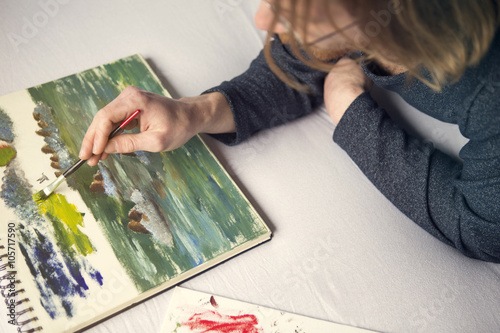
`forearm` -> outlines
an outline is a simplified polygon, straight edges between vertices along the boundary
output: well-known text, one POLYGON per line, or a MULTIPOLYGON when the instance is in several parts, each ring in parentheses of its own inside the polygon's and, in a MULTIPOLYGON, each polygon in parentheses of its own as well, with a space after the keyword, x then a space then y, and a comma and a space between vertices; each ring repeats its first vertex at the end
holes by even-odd
POLYGON ((209 93, 194 97, 188 97, 182 98, 178 101, 185 104, 186 109, 190 110, 189 112, 200 119, 200 133, 216 134, 225 133, 231 133, 236 131, 232 110, 227 100, 224 95, 218 92, 209 93))
POLYGON ((366 92, 355 100, 339 123, 334 134, 334 139, 348 154, 375 186, 400 210, 416 223, 440 240, 455 247, 467 256, 489 261, 500 262, 500 222, 498 215, 492 214, 489 218, 485 211, 498 211, 497 205, 489 197, 498 198, 500 190, 492 180, 480 179, 465 182, 460 180, 463 164, 434 149, 431 144, 423 142, 409 135, 392 121, 383 109, 379 108, 366 92), (473 209, 467 200, 470 195, 490 203, 488 207, 482 207, 483 210, 473 209))
MULTIPOLYGON (((233 134, 226 130, 230 127, 209 126, 213 133, 226 133, 224 134, 212 134, 215 138, 229 145, 234 145, 243 141, 258 131, 285 123, 312 112, 318 106, 323 103, 323 84, 326 73, 311 69, 293 56, 286 46, 276 39, 271 46, 274 59, 286 72, 295 77, 310 88, 312 93, 307 94, 295 90, 279 79, 270 69, 262 52, 251 64, 248 70, 231 80, 223 82, 217 87, 207 90, 205 94, 217 92, 224 95, 232 112, 234 123, 233 134)), ((226 114, 223 119, 230 119, 226 114)))

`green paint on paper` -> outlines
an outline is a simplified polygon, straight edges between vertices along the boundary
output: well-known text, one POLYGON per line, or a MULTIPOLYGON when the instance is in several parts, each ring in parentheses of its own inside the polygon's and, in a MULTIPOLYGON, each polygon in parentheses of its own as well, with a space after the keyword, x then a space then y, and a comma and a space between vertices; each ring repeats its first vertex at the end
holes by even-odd
MULTIPOLYGON (((182 147, 171 152, 155 153, 140 152, 135 156, 113 155, 96 167, 82 166, 68 181, 68 185, 77 190, 88 208, 104 232, 117 258, 140 292, 150 289, 230 250, 268 232, 266 228, 247 201, 243 198, 231 180, 197 136, 182 147), (113 189, 107 192, 89 190, 92 184, 96 185, 95 176, 99 167, 106 177, 98 180, 100 188, 113 189), (132 222, 141 224, 149 233, 137 233, 126 227, 132 222), (133 218, 128 216, 131 211, 139 212, 133 218)), ((59 164, 77 161, 81 141, 96 112, 114 99, 126 86, 131 85, 159 94, 166 94, 159 81, 152 73, 146 63, 138 56, 132 56, 112 63, 28 89, 29 93, 41 112, 48 118, 43 121, 58 129, 50 128, 51 142, 62 142, 70 157, 59 156, 59 164)))
POLYGON ((12 147, 9 145, 0 145, 0 166, 4 166, 8 164, 16 155, 16 150, 12 147))
MULTIPOLYGON (((73 303, 76 299, 87 298, 89 289, 88 282, 93 280, 103 286, 103 277, 81 253, 89 253, 89 249, 94 250, 89 244, 87 237, 77 230, 73 224, 82 225, 81 215, 76 214, 76 208, 60 198, 59 202, 51 202, 58 197, 51 197, 42 209, 31 199, 33 187, 25 177, 21 164, 11 159, 3 170, 2 182, 0 188, 0 198, 6 206, 15 213, 17 231, 16 238, 21 253, 40 294, 39 302, 51 318, 62 317, 73 317, 74 311, 73 303), (63 221, 70 221, 70 229, 63 221)), ((16 137, 12 131, 13 125, 7 113, 0 110, 0 137, 4 140, 13 139, 10 144, 0 144, 1 145, 14 147, 16 137)), ((30 277, 23 275, 23 280, 30 277)))
POLYGON ((83 218, 81 213, 77 211, 77 207, 75 205, 68 203, 64 195, 54 193, 45 200, 39 202, 38 205, 40 213, 45 215, 53 222, 58 244, 67 252, 73 252, 73 247, 81 255, 85 256, 91 253, 95 250, 87 236, 78 228, 83 226, 83 218))

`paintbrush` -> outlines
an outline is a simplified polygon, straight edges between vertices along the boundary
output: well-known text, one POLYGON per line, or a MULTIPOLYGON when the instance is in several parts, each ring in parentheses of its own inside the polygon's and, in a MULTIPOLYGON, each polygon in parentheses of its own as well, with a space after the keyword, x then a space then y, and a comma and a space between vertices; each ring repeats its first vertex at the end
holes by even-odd
MULTIPOLYGON (((68 177, 72 174, 81 166, 87 161, 80 159, 76 162, 61 175, 57 179, 42 190, 32 195, 34 202, 39 202, 47 199, 50 194, 68 177)), ((125 120, 115 129, 111 133, 108 138, 110 139, 117 135, 129 122, 139 114, 140 110, 137 110, 125 120)))

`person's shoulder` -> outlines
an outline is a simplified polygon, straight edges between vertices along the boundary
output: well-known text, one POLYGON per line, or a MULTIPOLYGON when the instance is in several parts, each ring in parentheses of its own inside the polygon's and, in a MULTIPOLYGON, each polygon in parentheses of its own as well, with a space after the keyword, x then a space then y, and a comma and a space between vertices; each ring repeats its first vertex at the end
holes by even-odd
POLYGON ((496 92, 496 100, 500 102, 500 27, 497 31, 488 51, 482 61, 481 61, 479 66, 482 68, 483 76, 483 82, 487 90, 496 92))
POLYGON ((497 137, 500 133, 500 30, 499 28, 489 50, 479 64, 479 65, 472 69, 466 77, 470 79, 469 81, 477 83, 477 89, 473 89, 472 95, 466 101, 469 106, 465 113, 467 119, 466 124, 465 134, 471 137, 482 139, 497 137))
POLYGON ((498 28, 496 33, 492 41, 488 50, 485 54, 479 65, 479 66, 484 68, 488 73, 495 72, 500 72, 500 28, 498 28))

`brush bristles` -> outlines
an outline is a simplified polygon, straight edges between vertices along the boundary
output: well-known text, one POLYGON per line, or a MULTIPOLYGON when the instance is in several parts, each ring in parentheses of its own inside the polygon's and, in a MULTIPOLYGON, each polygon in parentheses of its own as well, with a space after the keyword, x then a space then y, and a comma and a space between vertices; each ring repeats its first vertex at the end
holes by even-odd
POLYGON ((48 196, 44 193, 44 190, 42 190, 32 195, 33 200, 37 203, 38 203, 47 199, 48 196))
POLYGON ((33 200, 37 203, 38 203, 47 199, 50 194, 62 183, 65 179, 64 175, 61 175, 52 183, 46 187, 42 190, 32 195, 33 200))

